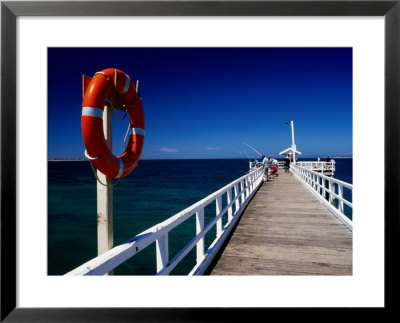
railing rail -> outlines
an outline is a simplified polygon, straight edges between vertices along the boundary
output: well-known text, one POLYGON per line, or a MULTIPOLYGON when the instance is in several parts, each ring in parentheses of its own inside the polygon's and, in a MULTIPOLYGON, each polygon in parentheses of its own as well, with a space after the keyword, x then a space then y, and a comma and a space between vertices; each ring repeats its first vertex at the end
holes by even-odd
POLYGON ((345 198, 344 193, 344 188, 349 190, 350 194, 349 195, 352 200, 352 193, 353 185, 308 169, 308 168, 292 164, 290 166, 290 171, 306 185, 328 209, 352 231, 352 220, 347 217, 344 212, 344 205, 346 205, 352 209, 353 205, 351 201, 345 198), (334 203, 336 199, 338 203, 334 203))
MULTIPOLYGON (((330 172, 334 172, 335 170, 335 162, 313 161, 297 161, 297 165, 301 167, 305 167, 306 168, 317 171, 330 172)), ((256 162, 255 161, 251 162, 250 160, 249 164, 249 168, 251 169, 256 166, 256 162)), ((279 168, 283 168, 285 164, 285 161, 278 161, 278 164, 279 168)))
POLYGON ((261 167, 243 176, 175 215, 139 234, 121 245, 117 246, 80 266, 66 274, 74 276, 91 275, 104 275, 115 268, 153 243, 156 242, 156 259, 157 275, 168 275, 192 249, 196 248, 196 264, 188 275, 200 275, 204 273, 221 247, 243 212, 245 208, 263 181, 264 169, 261 167), (196 236, 169 260, 168 237, 169 232, 193 216, 196 216, 196 236), (216 205, 216 216, 204 226, 204 208, 215 201, 216 205), (204 236, 216 225, 216 237, 209 247, 205 251, 204 236), (222 197, 226 194, 227 205, 222 208, 222 197), (223 226, 222 217, 227 213, 227 222, 223 226))
POLYGON ((329 172, 329 173, 332 172, 332 174, 335 170, 335 162, 313 161, 297 161, 297 165, 314 171, 329 172))

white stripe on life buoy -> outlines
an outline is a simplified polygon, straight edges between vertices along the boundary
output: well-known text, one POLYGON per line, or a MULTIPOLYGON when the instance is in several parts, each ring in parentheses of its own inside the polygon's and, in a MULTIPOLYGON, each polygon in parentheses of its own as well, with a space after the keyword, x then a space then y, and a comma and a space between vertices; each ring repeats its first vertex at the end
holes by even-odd
POLYGON ((139 128, 129 128, 129 136, 132 135, 140 135, 145 136, 145 129, 139 128))
POLYGON ((102 119, 103 115, 103 110, 100 109, 96 107, 83 107, 82 110, 82 116, 92 116, 97 117, 101 119, 102 119))

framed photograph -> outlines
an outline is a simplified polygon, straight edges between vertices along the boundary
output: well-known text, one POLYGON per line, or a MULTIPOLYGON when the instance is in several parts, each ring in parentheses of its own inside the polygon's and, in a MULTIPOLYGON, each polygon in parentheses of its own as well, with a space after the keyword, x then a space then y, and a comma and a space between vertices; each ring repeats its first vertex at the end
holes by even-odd
MULTIPOLYGON (((398 185, 400 36, 399 25, 400 1, 260 1, 42 1, 2 1, 1 6, 1 265, 1 322, 33 321, 72 322, 97 321, 184 321, 233 320, 237 310, 252 311, 273 308, 330 308, 368 307, 392 309, 394 300, 389 291, 397 283, 393 255, 397 253, 399 221, 398 185), (238 84, 232 94, 243 92, 252 104, 254 114, 246 119, 249 123, 272 118, 277 114, 269 107, 257 106, 251 95, 257 96, 258 83, 267 86, 274 97, 280 120, 286 111, 304 112, 303 120, 308 120, 306 113, 320 114, 318 130, 335 115, 338 125, 345 120, 351 127, 329 128, 332 138, 341 138, 347 129, 352 140, 347 149, 337 150, 337 157, 351 153, 354 213, 354 225, 350 274, 292 275, 244 275, 187 277, 183 274, 155 278, 138 267, 135 276, 123 270, 112 276, 83 277, 63 276, 87 260, 72 265, 67 259, 78 258, 79 248, 85 248, 85 237, 74 236, 81 241, 73 246, 57 240, 56 230, 59 236, 79 224, 56 216, 50 221, 47 214, 56 207, 74 212, 87 212, 69 204, 53 192, 74 196, 74 192, 49 184, 56 162, 49 166, 48 159, 75 157, 76 151, 85 152, 80 131, 69 120, 73 107, 68 107, 68 91, 86 90, 90 78, 77 79, 70 74, 75 69, 87 74, 112 72, 106 70, 92 71, 103 62, 139 66, 138 70, 152 70, 152 77, 141 83, 126 75, 127 83, 119 82, 115 71, 115 85, 124 94, 132 88, 144 88, 154 81, 154 96, 162 97, 166 81, 176 82, 177 78, 167 76, 176 73, 182 75, 173 92, 182 97, 181 104, 189 104, 191 88, 185 86, 186 81, 194 80, 216 86, 214 70, 227 75, 238 84), (263 75, 251 80, 246 79, 246 68, 252 68, 286 85, 289 92, 318 97, 336 92, 331 105, 312 110, 296 106, 296 95, 288 101, 274 91, 273 80, 266 82, 263 75), (290 71, 292 66, 280 58, 287 54, 304 68, 317 71, 311 83, 325 82, 331 92, 316 87, 312 93, 302 92, 301 78, 290 72, 286 78, 275 71, 290 71), (78 137, 79 144, 64 155, 66 137, 78 137), (275 64, 263 65, 262 58, 274 60, 275 64), (351 88, 350 94, 342 89, 346 84, 351 88), (352 107, 351 113, 343 108, 340 104, 352 107), (227 66, 237 66, 237 71, 229 70, 227 66), (199 66, 191 65, 194 58, 199 66)), ((161 133, 169 130, 182 137, 173 121, 182 110, 175 110, 159 98, 152 103, 160 117, 150 117, 161 133)), ((180 155, 181 148, 160 142, 158 147, 152 141, 144 157, 148 159, 198 158, 195 146, 188 155, 180 155)), ((220 144, 211 137, 200 146, 209 158, 239 158, 232 153, 224 156, 220 144)), ((209 115, 207 127, 221 125, 221 120, 232 110, 221 101, 217 112, 204 108, 209 115)), ((66 170, 55 175, 56 180, 71 181, 81 175, 66 170)), ((144 125, 131 127, 131 134, 144 135, 144 125)), ((116 177, 123 177, 128 166, 122 162, 125 168, 116 168, 116 177)), ((237 141, 241 130, 237 127, 228 134, 237 141)), ((162 258, 162 247, 162 242, 157 240, 158 255, 162 258)), ((204 91, 207 100, 222 100, 204 91)), ((85 111, 93 116, 93 107, 89 104, 85 111)), ((192 110, 190 118, 204 118, 192 110)), ((297 153, 293 137, 291 152, 297 153)), ((79 127, 81 106, 77 105, 79 127)), ((111 104, 124 100, 119 96, 111 104)), ((334 147, 334 139, 326 145, 334 147)), ((244 143, 257 153, 256 148, 244 143)))

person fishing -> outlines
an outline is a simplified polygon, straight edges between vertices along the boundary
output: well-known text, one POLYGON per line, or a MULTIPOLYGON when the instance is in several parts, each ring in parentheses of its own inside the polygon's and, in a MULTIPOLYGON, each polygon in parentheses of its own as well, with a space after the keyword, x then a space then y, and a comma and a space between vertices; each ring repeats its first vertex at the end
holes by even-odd
POLYGON ((264 155, 262 155, 262 164, 267 170, 270 165, 269 159, 264 155))
POLYGON ((277 160, 271 157, 269 158, 271 174, 276 174, 278 171, 279 164, 277 160))
POLYGON ((260 156, 262 157, 262 165, 264 168, 264 172, 267 182, 269 178, 268 179, 269 173, 269 168, 270 164, 269 162, 269 158, 268 158, 264 155, 260 156))

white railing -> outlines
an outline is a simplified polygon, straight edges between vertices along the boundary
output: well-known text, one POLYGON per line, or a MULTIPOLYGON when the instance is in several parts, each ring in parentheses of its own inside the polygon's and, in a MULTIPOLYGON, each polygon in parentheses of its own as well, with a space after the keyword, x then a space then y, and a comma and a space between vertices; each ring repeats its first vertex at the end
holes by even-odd
POLYGON ((303 167, 309 169, 313 171, 330 173, 334 173, 335 171, 335 163, 333 162, 321 162, 315 161, 317 162, 311 161, 297 161, 297 163, 296 163, 298 166, 303 167))
POLYGON ((115 268, 156 241, 156 256, 157 275, 168 275, 192 249, 196 247, 196 264, 188 275, 200 275, 204 273, 234 227, 249 202, 263 181, 264 169, 261 167, 243 176, 175 215, 139 234, 128 241, 100 255, 66 274, 74 276, 93 275, 104 275, 115 268), (196 216, 196 234, 189 243, 169 259, 168 236, 169 232, 193 216, 196 216), (204 220, 205 207, 215 201, 216 207, 216 215, 210 222, 205 225, 204 220), (216 237, 209 247, 205 251, 204 236, 216 225, 216 237), (222 217, 227 213, 227 223, 223 225, 222 217), (222 198, 226 193, 226 206, 223 207, 222 198))
POLYGON ((290 167, 290 171, 306 185, 328 209, 348 227, 352 232, 352 221, 344 214, 344 205, 346 205, 352 209, 353 207, 352 202, 344 197, 344 189, 350 190, 348 195, 352 198, 352 193, 353 185, 333 178, 297 165, 291 164, 290 167))
MULTIPOLYGON (((316 171, 320 171, 329 173, 335 171, 335 163, 333 162, 303 161, 297 161, 297 165, 301 167, 304 167, 308 169, 316 171)), ((249 168, 251 169, 256 166, 256 162, 255 161, 251 162, 250 160, 249 164, 249 168)), ((285 162, 286 161, 278 161, 279 168, 284 168, 285 162)))

